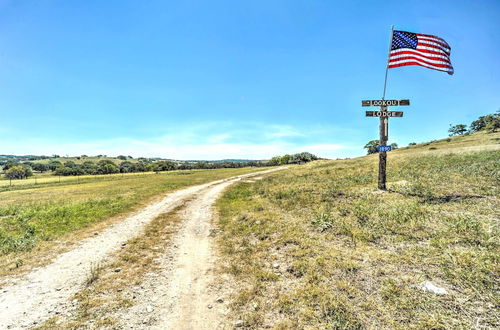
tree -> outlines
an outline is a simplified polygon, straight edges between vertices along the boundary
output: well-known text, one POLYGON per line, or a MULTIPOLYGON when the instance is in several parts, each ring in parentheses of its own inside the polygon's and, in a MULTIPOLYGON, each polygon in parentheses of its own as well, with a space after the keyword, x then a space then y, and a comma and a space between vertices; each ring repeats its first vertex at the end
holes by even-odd
POLYGON ((500 116, 497 115, 497 116, 487 123, 486 127, 485 128, 488 132, 493 133, 500 129, 500 116))
POLYGON ((119 173, 119 167, 114 164, 106 164, 106 165, 99 167, 99 165, 97 170, 99 174, 108 174, 119 173))
POLYGON ((276 166, 280 164, 280 156, 276 156, 272 158, 268 162, 270 166, 276 166))
POLYGON ((411 142, 411 144, 410 142, 408 146, 414 146, 418 144, 414 142, 411 142))
POLYGON ((450 133, 449 136, 460 135, 461 135, 467 132, 467 126, 463 124, 458 124, 453 126, 452 127, 450 123, 450 127, 448 131, 450 133))
POLYGON ((133 172, 144 172, 148 171, 146 164, 141 162, 142 163, 137 163, 133 164, 132 169, 133 172))
POLYGON ((120 172, 123 173, 128 173, 133 172, 134 168, 132 163, 128 161, 124 161, 120 163, 120 172))
POLYGON ((29 177, 33 175, 31 168, 25 166, 19 165, 15 166, 13 166, 8 169, 5 173, 5 177, 9 179, 23 179, 29 177))
POLYGON ((170 161, 161 161, 154 163, 155 167, 155 171, 167 171, 174 170, 176 169, 176 165, 174 162, 170 161))
POLYGON ((26 161, 22 162, 22 165, 32 168, 32 167, 34 164, 33 162, 29 161, 26 161))
POLYGON ((284 154, 286 155, 281 156, 279 162, 280 165, 284 165, 289 163, 292 157, 292 156, 288 154, 284 154))
POLYGON ((86 174, 95 174, 97 169, 97 165, 94 162, 90 161, 84 161, 81 166, 85 173, 86 174))
POLYGON ((185 162, 183 163, 182 163, 178 165, 178 169, 183 170, 188 170, 193 169, 193 168, 192 164, 185 162))
POLYGON ((82 165, 76 165, 73 167, 64 166, 64 165, 59 167, 54 171, 55 176, 56 175, 69 176, 75 176, 87 174, 86 170, 84 169, 82 165))
POLYGON ((120 155, 116 157, 118 158, 116 159, 125 160, 127 159, 127 157, 123 155, 120 155))
POLYGON ((119 173, 120 171, 119 167, 111 161, 109 160, 100 160, 97 165, 96 173, 99 174, 106 174, 119 173))
POLYGON ((398 149, 398 144, 397 143, 393 143, 390 145, 392 150, 398 149))
POLYGON ((55 171, 58 167, 62 166, 62 163, 60 161, 56 160, 51 160, 48 164, 48 166, 51 171, 55 171))
POLYGON ((209 168, 209 164, 205 161, 198 161, 200 162, 196 162, 194 166, 195 169, 207 169, 209 168))
POLYGON ((298 164, 305 163, 319 159, 318 158, 318 157, 308 152, 301 152, 303 153, 299 153, 292 155, 290 160, 288 162, 298 164))
POLYGON ((49 170, 49 166, 47 164, 39 163, 35 163, 32 165, 32 169, 35 171, 44 172, 49 170))
POLYGON ((64 166, 68 167, 73 168, 77 165, 76 164, 74 161, 66 161, 64 164, 64 166))
POLYGON ((3 166, 3 170, 5 171, 14 166, 20 166, 20 163, 16 160, 8 160, 3 166))
POLYGON ((377 148, 380 144, 379 140, 370 140, 364 147, 366 150, 367 148, 367 155, 377 153, 377 148))
POLYGON ((479 117, 477 120, 473 121, 470 125, 470 132, 477 132, 483 130, 487 130, 491 132, 495 132, 496 130, 500 128, 500 110, 496 113, 487 115, 479 117))

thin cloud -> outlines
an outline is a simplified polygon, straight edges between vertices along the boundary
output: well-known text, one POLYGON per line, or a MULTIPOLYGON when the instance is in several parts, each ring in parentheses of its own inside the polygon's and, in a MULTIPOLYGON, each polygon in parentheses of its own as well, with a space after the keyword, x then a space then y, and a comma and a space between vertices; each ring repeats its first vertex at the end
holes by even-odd
POLYGON ((151 138, 131 138, 127 137, 79 142, 67 142, 63 143, 49 139, 43 140, 38 139, 7 141, 4 153, 48 155, 54 154, 75 156, 83 154, 92 155, 102 154, 113 156, 123 154, 138 157, 157 157, 175 159, 208 159, 212 160, 232 158, 251 159, 268 159, 277 155, 307 151, 322 157, 330 158, 360 155, 363 149, 350 145, 326 143, 311 143, 311 141, 332 140, 323 134, 329 130, 310 129, 308 134, 304 134, 298 129, 292 126, 282 125, 269 125, 254 123, 247 123, 239 125, 224 122, 222 123, 200 123, 184 127, 166 128, 167 134, 151 138))

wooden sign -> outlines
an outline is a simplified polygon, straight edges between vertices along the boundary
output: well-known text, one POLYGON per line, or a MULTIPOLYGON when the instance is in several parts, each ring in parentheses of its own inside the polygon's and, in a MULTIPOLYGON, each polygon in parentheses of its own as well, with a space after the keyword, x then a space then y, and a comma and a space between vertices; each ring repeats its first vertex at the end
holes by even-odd
POLYGON ((362 100, 362 106, 406 106, 410 105, 410 101, 408 100, 362 100))
MULTIPOLYGON (((366 111, 366 117, 379 117, 379 140, 380 146, 376 149, 379 153, 379 165, 378 188, 382 190, 386 190, 386 172, 387 152, 391 150, 391 147, 386 145, 388 138, 388 131, 389 127, 388 123, 390 117, 403 117, 403 112, 399 111, 389 111, 388 106, 406 106, 410 104, 410 100, 380 100, 362 100, 362 106, 380 106, 380 111, 366 111)), ((385 88, 384 90, 384 97, 385 95, 385 88)))
POLYGON ((369 117, 403 117, 403 112, 397 111, 366 111, 366 116, 369 117))

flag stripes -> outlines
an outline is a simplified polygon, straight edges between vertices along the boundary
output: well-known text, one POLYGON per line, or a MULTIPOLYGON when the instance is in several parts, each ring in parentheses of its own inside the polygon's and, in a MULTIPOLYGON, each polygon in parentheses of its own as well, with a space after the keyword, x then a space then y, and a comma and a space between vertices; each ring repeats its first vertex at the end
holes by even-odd
POLYGON ((439 37, 431 35, 413 33, 404 31, 394 31, 391 43, 391 50, 389 54, 388 64, 388 68, 393 68, 410 65, 417 65, 436 70, 446 72, 451 75, 454 71, 450 60, 451 48, 445 40, 439 37))

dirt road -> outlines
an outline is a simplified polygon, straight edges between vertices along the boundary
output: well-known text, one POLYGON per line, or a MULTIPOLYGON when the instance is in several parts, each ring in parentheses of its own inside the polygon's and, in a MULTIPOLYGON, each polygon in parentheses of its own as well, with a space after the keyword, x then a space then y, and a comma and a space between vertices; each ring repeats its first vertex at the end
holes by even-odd
POLYGON ((50 264, 21 277, 12 279, 0 289, 0 328, 12 329, 33 327, 61 311, 67 304, 68 299, 82 288, 93 264, 107 262, 107 256, 120 248, 122 244, 141 233, 146 224, 161 214, 170 211, 189 200, 183 216, 185 221, 176 238, 177 254, 164 267, 169 276, 156 278, 165 280, 154 285, 163 293, 156 305, 157 322, 150 327, 184 329, 195 329, 217 328, 217 312, 206 314, 207 302, 214 299, 209 296, 210 288, 210 272, 214 258, 209 237, 211 214, 211 207, 223 189, 233 183, 245 178, 275 171, 280 169, 272 169, 182 189, 168 195, 162 200, 150 205, 137 213, 106 229, 96 236, 84 240, 75 248, 61 255, 50 264))

